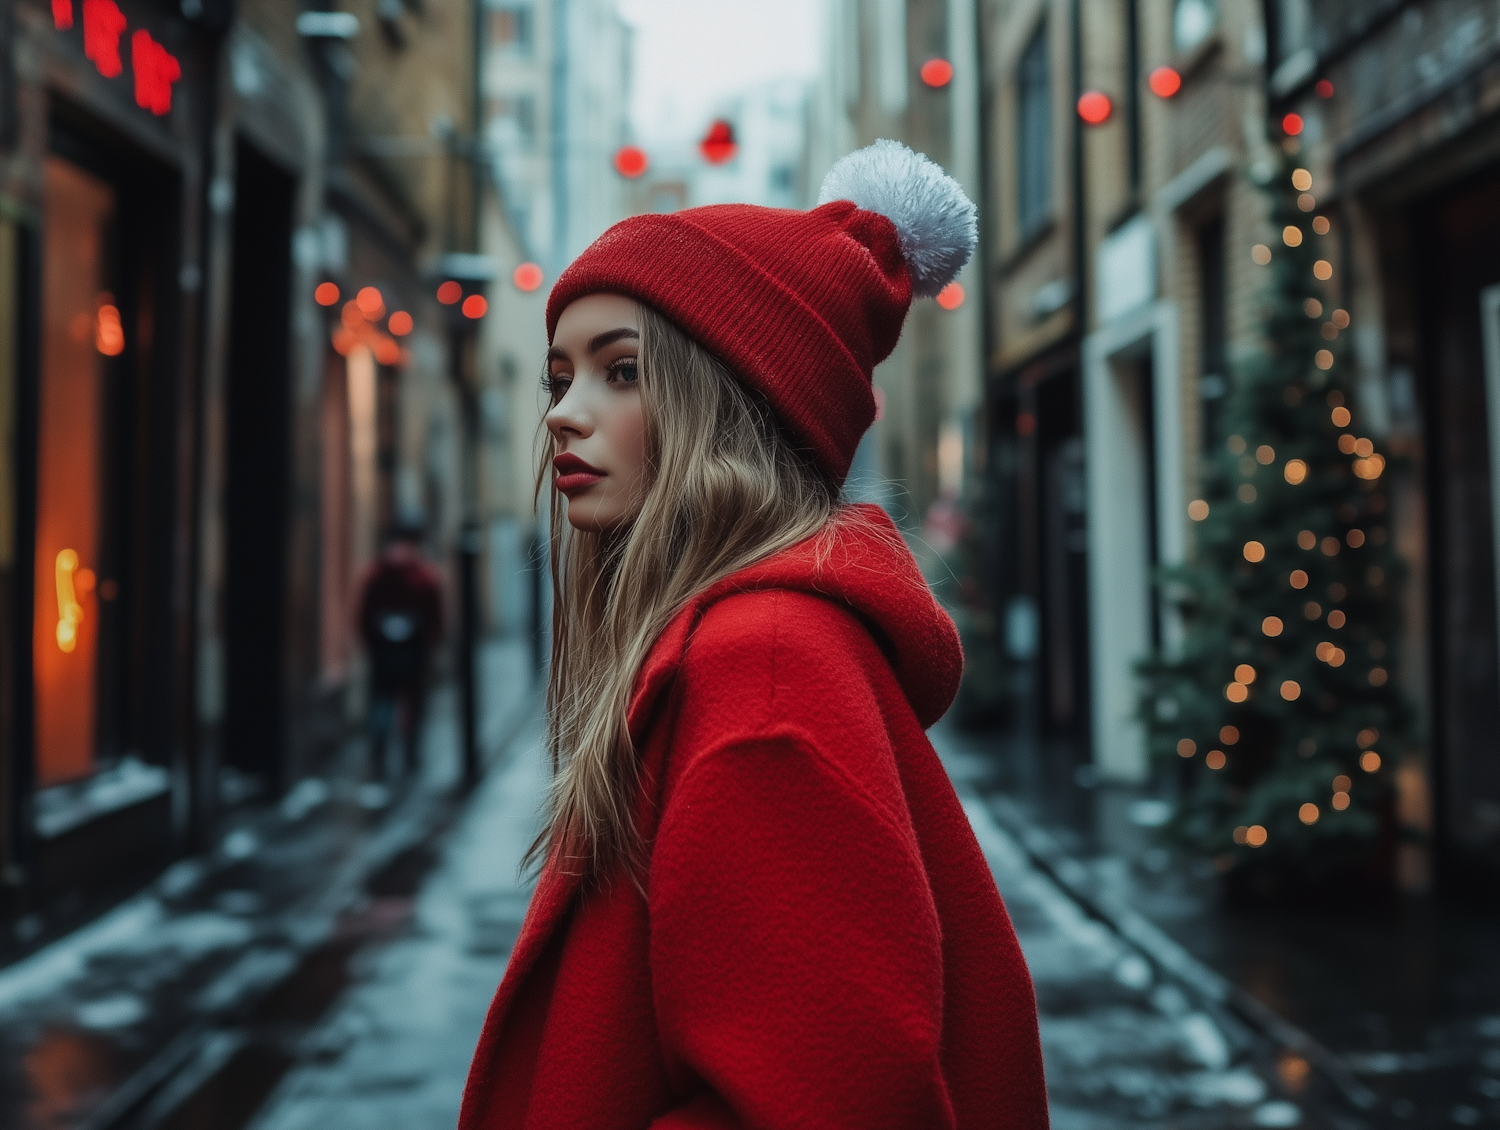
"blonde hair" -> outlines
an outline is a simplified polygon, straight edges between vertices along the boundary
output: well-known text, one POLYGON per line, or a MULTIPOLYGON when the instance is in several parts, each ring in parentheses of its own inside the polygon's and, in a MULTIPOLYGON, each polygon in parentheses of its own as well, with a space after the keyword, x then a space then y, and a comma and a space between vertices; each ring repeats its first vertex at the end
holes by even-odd
MULTIPOLYGON (((645 428, 648 485, 640 514, 628 527, 606 533, 579 532, 566 525, 560 504, 550 507, 551 569, 554 591, 551 667, 546 693, 547 743, 554 770, 546 827, 527 853, 528 864, 555 853, 560 863, 599 880, 623 864, 637 884, 645 854, 634 822, 639 760, 626 724, 629 701, 641 666, 664 627, 693 597, 724 577, 818 532, 838 507, 838 486, 780 428, 766 402, 740 382, 727 367, 658 312, 640 307, 639 379, 645 428)), ((538 473, 538 492, 549 483, 554 446, 548 435, 538 473)))

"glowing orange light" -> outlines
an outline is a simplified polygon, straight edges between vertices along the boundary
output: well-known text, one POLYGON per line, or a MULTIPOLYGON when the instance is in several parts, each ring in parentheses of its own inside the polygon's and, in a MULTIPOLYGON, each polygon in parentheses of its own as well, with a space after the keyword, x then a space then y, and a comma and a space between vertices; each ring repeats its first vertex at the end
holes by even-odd
POLYGON ((1263 634, 1269 637, 1276 637, 1282 634, 1284 627, 1283 621, 1279 617, 1273 616, 1268 616, 1263 619, 1262 626, 1263 634))
POLYGON ((1286 680, 1281 683, 1279 690, 1282 698, 1287 701, 1294 701, 1300 697, 1301 689, 1300 684, 1293 680, 1286 680))
POLYGON ((1233 745, 1238 742, 1240 735, 1237 727, 1231 725, 1227 725, 1221 728, 1219 736, 1222 743, 1226 745, 1233 745))
POLYGON ((1334 84, 1329 79, 1321 79, 1315 85, 1314 90, 1318 97, 1325 99, 1330 99, 1334 96, 1335 90, 1334 84))
POLYGON ((1161 66, 1152 71, 1148 80, 1149 87, 1154 94, 1163 99, 1169 99, 1177 94, 1182 88, 1182 79, 1180 73, 1170 66, 1161 66))
POLYGON ((1263 560, 1266 554, 1264 544, 1258 541, 1252 540, 1244 544, 1242 551, 1245 560, 1251 563, 1257 563, 1263 560))
POLYGON ((954 69, 951 63, 944 59, 934 57, 922 65, 919 72, 922 81, 930 87, 939 88, 945 86, 952 80, 954 69))
POLYGON ((1248 831, 1248 826, 1237 826, 1233 832, 1233 839, 1236 844, 1243 845, 1246 841, 1246 835, 1248 831))
POLYGON ((1107 121, 1112 113, 1112 103, 1108 96, 1099 91, 1089 91, 1081 95, 1077 104, 1077 114, 1088 125, 1100 125, 1107 121))
POLYGON ((1275 461, 1275 453, 1274 448, 1269 445, 1262 444, 1256 448, 1255 458, 1259 464, 1268 466, 1275 461))
POLYGON ((713 165, 723 164, 733 158, 737 151, 737 144, 732 124, 723 119, 717 119, 711 125, 706 135, 699 143, 700 153, 707 162, 713 165))
POLYGON ((1188 507, 1188 515, 1192 521, 1203 521, 1208 517, 1210 510, 1209 504, 1205 500, 1199 499, 1190 503, 1188 507))
POLYGON ((1295 113, 1287 113, 1282 120, 1282 126, 1285 133, 1289 136, 1295 137, 1303 132, 1304 124, 1303 118, 1295 113))
POLYGON ((355 300, 359 310, 368 320, 375 321, 383 315, 385 307, 382 295, 378 289, 372 286, 366 286, 357 293, 355 300))
POLYGON ((401 349, 392 338, 382 335, 374 340, 373 352, 376 359, 381 365, 393 366, 399 363, 401 359, 401 349))
POLYGON ((317 286, 314 292, 314 299, 319 305, 327 307, 337 303, 340 296, 340 289, 336 284, 330 281, 325 281, 317 286))
POLYGON ((1291 178, 1293 187, 1300 192, 1307 192, 1311 188, 1313 181, 1312 175, 1309 170, 1302 168, 1298 168, 1293 171, 1291 178))
POLYGON ((345 303, 341 312, 341 323, 345 329, 353 333, 359 333, 367 324, 363 314, 354 300, 345 303))
POLYGON ((1289 247, 1298 247, 1303 241, 1303 234, 1300 228, 1294 225, 1288 225, 1284 227, 1282 235, 1284 243, 1289 247))
POLYGON ((1247 686, 1239 682, 1232 682, 1226 686, 1225 693, 1226 699, 1234 703, 1244 703, 1248 698, 1249 692, 1247 686))
POLYGON ((1248 685, 1254 682, 1256 678, 1256 672, 1252 665, 1246 664, 1238 664, 1235 670, 1235 681, 1242 684, 1248 685))
POLYGON ((1302 589, 1308 586, 1309 580, 1309 575, 1303 570, 1299 569, 1292 572, 1289 579, 1291 586, 1296 589, 1302 589))
POLYGON ((1253 246, 1251 254, 1253 260, 1257 265, 1264 266, 1270 264, 1272 257, 1272 253, 1269 247, 1264 244, 1257 244, 1253 246))
POLYGON ((1191 738, 1183 738, 1178 741, 1176 745, 1176 750, 1179 756, 1186 758, 1192 758, 1196 753, 1196 744, 1191 738))
POLYGON ((1223 769, 1227 762, 1227 757, 1222 751, 1216 750, 1211 750, 1206 756, 1205 763, 1209 769, 1217 771, 1223 769))
POLYGON ((1333 271, 1332 265, 1329 261, 1320 259, 1315 262, 1313 270, 1315 278, 1321 281, 1327 281, 1332 277, 1333 271))
POLYGON ((1302 823, 1309 825, 1316 823, 1319 818, 1320 813, 1317 805, 1309 802, 1300 806, 1298 815, 1302 823))
POLYGON ((1341 629, 1347 621, 1344 611, 1336 609, 1329 612, 1327 619, 1329 626, 1335 629, 1341 629))
POLYGON ((1333 808, 1339 811, 1345 811, 1350 805, 1350 798, 1349 793, 1342 791, 1334 793, 1331 803, 1333 808))
POLYGON ((1374 773, 1378 771, 1381 765, 1381 758, 1377 751, 1370 750, 1361 755, 1359 763, 1361 768, 1368 773, 1374 773))
POLYGON ((348 356, 353 350, 358 341, 354 334, 346 329, 338 329, 332 336, 332 346, 337 353, 342 356, 348 356))
POLYGON ((1376 667, 1370 670, 1368 678, 1371 685, 1377 687, 1383 686, 1388 681, 1388 673, 1384 668, 1376 667))
POLYGON ((125 344, 124 334, 118 309, 114 305, 106 303, 98 307, 95 334, 95 344, 98 352, 106 356, 116 356, 123 352, 125 344))
POLYGON ((942 308, 950 311, 958 309, 963 303, 965 296, 964 288, 957 281, 948 283, 936 297, 937 304, 942 308))
POLYGON ((442 283, 437 290, 436 295, 439 302, 445 305, 452 305, 458 302, 462 296, 462 287, 458 282, 451 280, 442 283))
POLYGON ((461 309, 465 317, 476 320, 482 318, 487 311, 488 305, 484 297, 476 294, 470 296, 464 300, 461 309))
POLYGON ((1284 469, 1284 477, 1286 482, 1291 485, 1298 485, 1306 480, 1308 472, 1308 465, 1302 459, 1292 459, 1287 462, 1284 469))
POLYGON ((1334 358, 1332 352, 1326 349, 1318 350, 1314 359, 1317 367, 1321 370, 1327 370, 1331 368, 1334 362, 1334 358))
POLYGON ((1331 557, 1337 555, 1340 550, 1340 542, 1336 537, 1329 535, 1322 539, 1321 544, 1321 549, 1325 556, 1331 557))
POLYGON ((626 145, 619 148, 615 153, 613 159, 614 168, 621 176, 632 179, 640 176, 645 173, 649 165, 649 161, 646 152, 635 145, 626 145))
POLYGON ((523 292, 532 292, 539 288, 543 280, 544 275, 541 267, 535 263, 527 262, 519 265, 514 270, 512 278, 515 286, 523 292))
POLYGON ((1266 829, 1260 825, 1252 825, 1247 829, 1245 842, 1250 846, 1256 848, 1262 846, 1266 843, 1268 836, 1266 829))
POLYGON ((74 580, 79 562, 77 552, 70 548, 65 548, 58 553, 55 562, 55 579, 59 619, 55 634, 59 649, 65 653, 70 653, 75 650, 77 643, 77 630, 83 619, 83 610, 76 597, 74 580))
POLYGON ((387 325, 391 334, 398 336, 403 336, 411 332, 414 324, 412 316, 406 311, 396 311, 390 315, 387 325))

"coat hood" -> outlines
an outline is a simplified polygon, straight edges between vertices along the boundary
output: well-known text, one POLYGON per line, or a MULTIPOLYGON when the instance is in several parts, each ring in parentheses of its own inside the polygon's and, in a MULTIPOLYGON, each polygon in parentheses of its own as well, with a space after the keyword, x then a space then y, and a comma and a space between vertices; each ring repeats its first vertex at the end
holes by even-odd
POLYGON ((961 645, 954 623, 938 603, 894 523, 879 506, 862 504, 846 507, 818 534, 728 577, 698 595, 668 625, 642 667, 628 716, 632 735, 638 738, 655 702, 676 671, 699 620, 711 605, 724 597, 760 590, 786 590, 812 594, 846 607, 865 623, 889 658, 896 677, 922 728, 932 725, 949 708, 957 692, 963 666, 961 645))

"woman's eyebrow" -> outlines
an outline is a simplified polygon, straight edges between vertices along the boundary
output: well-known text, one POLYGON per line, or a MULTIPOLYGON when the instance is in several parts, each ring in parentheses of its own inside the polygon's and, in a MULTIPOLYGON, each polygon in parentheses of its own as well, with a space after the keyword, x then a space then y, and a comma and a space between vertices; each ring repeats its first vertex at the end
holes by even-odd
POLYGON ((588 344, 588 351, 592 354, 619 340, 628 339, 639 339, 639 332, 629 327, 623 327, 604 332, 592 338, 588 344))
POLYGON ((546 355, 546 359, 549 364, 555 360, 567 361, 569 358, 566 352, 559 347, 553 346, 548 349, 546 355))

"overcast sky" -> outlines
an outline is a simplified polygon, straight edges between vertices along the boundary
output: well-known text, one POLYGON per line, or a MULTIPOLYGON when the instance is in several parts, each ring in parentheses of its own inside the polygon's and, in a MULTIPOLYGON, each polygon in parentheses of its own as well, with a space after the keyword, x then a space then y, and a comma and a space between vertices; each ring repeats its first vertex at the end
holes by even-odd
POLYGON ((783 77, 811 78, 818 68, 821 0, 621 0, 621 12, 635 30, 631 118, 642 140, 675 140, 696 137, 717 101, 730 94, 766 80, 783 77))

